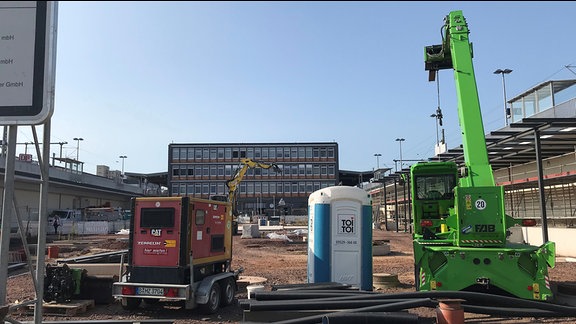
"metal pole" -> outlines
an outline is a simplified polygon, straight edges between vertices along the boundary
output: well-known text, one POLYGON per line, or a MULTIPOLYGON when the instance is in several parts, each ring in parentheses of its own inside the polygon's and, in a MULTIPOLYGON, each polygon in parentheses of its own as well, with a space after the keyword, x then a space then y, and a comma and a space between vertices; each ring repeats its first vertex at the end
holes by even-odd
POLYGON ((397 180, 398 179, 394 178, 394 190, 395 208, 395 219, 396 227, 396 231, 397 233, 399 229, 398 218, 398 203, 397 184, 397 180))
MULTIPOLYGON (((15 124, 8 126, 8 142, 7 153, 5 163, 4 194, 3 192, 2 214, 0 235, 0 260, 8 260, 11 222, 12 218, 12 210, 14 194, 15 162, 17 129, 15 124)), ((7 277, 8 263, 3 261, 0 267, 0 283, 7 283, 7 277)), ((6 304, 6 284, 0 284, 0 305, 2 306, 6 304)))
POLYGON ((548 229, 546 207, 545 194, 544 189, 543 170, 541 152, 541 147, 539 130, 535 128, 534 132, 535 144, 536 156, 536 160, 538 175, 538 184, 540 199, 540 204, 542 225, 542 229, 543 243, 547 243, 549 241, 548 234, 548 229))
MULTIPOLYGON (((48 190, 49 184, 49 165, 45 157, 48 157, 50 153, 50 145, 43 145, 43 149, 42 158, 39 158, 41 175, 40 193, 39 212, 38 238, 37 251, 36 277, 38 294, 34 312, 35 323, 42 323, 43 296, 44 290, 45 258, 46 236, 48 226, 47 221, 48 190)), ((50 143, 51 123, 49 119, 44 125, 43 138, 44 136, 44 143, 50 143)))
POLYGON ((498 69, 493 73, 496 74, 500 74, 502 75, 503 89, 504 100, 505 116, 505 126, 508 126, 509 123, 508 120, 510 117, 510 110, 507 106, 506 92, 505 81, 505 74, 509 74, 513 71, 510 69, 498 69))

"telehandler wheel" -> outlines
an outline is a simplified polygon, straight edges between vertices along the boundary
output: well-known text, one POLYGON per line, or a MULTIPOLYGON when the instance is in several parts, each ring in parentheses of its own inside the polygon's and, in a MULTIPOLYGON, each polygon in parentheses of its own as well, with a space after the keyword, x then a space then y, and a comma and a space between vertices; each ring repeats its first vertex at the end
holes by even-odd
POLYGON ((220 302, 223 307, 231 305, 234 301, 235 296, 236 292, 236 286, 234 280, 231 278, 229 278, 222 281, 223 285, 221 293, 221 300, 220 302))
POLYGON ((140 305, 142 300, 141 298, 123 298, 122 305, 123 309, 128 310, 133 310, 137 309, 140 305))
POLYGON ((202 313, 207 314, 214 314, 218 309, 220 303, 221 295, 221 290, 220 286, 216 281, 212 286, 209 293, 208 298, 208 302, 205 304, 200 304, 199 306, 202 313))

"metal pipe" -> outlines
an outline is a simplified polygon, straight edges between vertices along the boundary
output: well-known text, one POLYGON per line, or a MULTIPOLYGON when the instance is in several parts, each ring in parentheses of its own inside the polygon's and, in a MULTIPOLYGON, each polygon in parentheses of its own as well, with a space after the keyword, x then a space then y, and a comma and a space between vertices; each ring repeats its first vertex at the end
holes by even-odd
POLYGON ((321 319, 323 324, 339 324, 358 323, 369 324, 392 323, 420 323, 418 315, 402 312, 372 312, 368 313, 337 313, 325 316, 321 319))

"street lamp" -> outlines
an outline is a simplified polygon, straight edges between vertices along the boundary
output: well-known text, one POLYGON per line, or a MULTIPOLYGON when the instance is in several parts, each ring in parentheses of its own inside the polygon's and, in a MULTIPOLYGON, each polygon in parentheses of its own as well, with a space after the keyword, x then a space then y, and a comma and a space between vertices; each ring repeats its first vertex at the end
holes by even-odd
POLYGON ((124 176, 124 161, 127 157, 126 155, 122 155, 118 157, 122 159, 122 169, 121 174, 123 178, 124 176))
POLYGON ((377 169, 379 169, 379 157, 382 155, 379 153, 375 153, 374 156, 376 157, 377 161, 377 169))
POLYGON ((79 161, 79 142, 84 140, 82 139, 84 138, 79 138, 81 137, 77 138, 75 138, 77 137, 73 138, 73 140, 77 141, 77 153, 76 160, 79 161))
MULTIPOLYGON (((400 170, 402 170, 402 142, 406 140, 403 138, 398 138, 395 140, 399 142, 400 154, 400 170)), ((397 169, 396 171, 398 171, 397 169)))
POLYGON ((506 91, 505 82, 505 74, 509 74, 513 71, 509 69, 498 69, 492 73, 496 74, 500 74, 502 75, 503 89, 504 100, 505 114, 505 126, 508 126, 509 123, 508 120, 511 116, 511 113, 510 108, 507 107, 506 91))

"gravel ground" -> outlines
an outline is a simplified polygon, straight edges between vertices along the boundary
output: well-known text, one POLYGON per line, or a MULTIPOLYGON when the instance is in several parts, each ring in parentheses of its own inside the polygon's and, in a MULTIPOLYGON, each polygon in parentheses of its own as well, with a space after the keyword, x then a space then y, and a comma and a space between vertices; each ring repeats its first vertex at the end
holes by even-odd
MULTIPOLYGON (((307 245, 300 236, 289 235, 293 242, 264 238, 252 239, 243 239, 239 236, 234 236, 233 255, 233 268, 243 267, 244 271, 241 277, 258 277, 265 278, 264 289, 269 291, 273 285, 298 284, 307 283, 307 245)), ((53 316, 45 314, 43 321, 135 320, 158 319, 170 319, 177 323, 203 323, 207 322, 236 323, 243 321, 243 314, 238 303, 221 309, 214 315, 204 315, 196 310, 185 310, 174 307, 161 307, 157 305, 147 305, 136 311, 123 310, 118 301, 111 304, 97 305, 76 316, 53 316)), ((411 235, 407 233, 400 233, 374 230, 374 240, 388 240, 391 253, 383 256, 373 256, 374 273, 396 274, 400 283, 398 287, 376 291, 384 293, 409 292, 414 291, 414 280, 411 235)), ((58 257, 64 258, 92 253, 97 253, 127 248, 125 239, 120 240, 118 235, 98 237, 90 237, 89 246, 79 250, 63 251, 58 257)), ((7 286, 7 303, 11 304, 33 299, 35 295, 30 274, 26 274, 10 277, 7 286)), ((466 313, 466 323, 499 322, 497 323, 576 323, 576 318, 506 318, 466 313)), ((565 283, 576 284, 576 273, 574 263, 566 262, 559 256, 557 266, 549 271, 553 283, 565 283)), ((19 311, 11 313, 9 318, 21 321, 33 321, 33 315, 23 309, 19 311)), ((434 309, 425 308, 416 308, 408 311, 429 318, 435 318, 434 309)), ((239 301, 247 298, 246 291, 240 291, 236 296, 239 301)))

